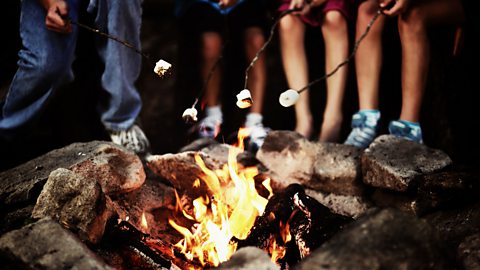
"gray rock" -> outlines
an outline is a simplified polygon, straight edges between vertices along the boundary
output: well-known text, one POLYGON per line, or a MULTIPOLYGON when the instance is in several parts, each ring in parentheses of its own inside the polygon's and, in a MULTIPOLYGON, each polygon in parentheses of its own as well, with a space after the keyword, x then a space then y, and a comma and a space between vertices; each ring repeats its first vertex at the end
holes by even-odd
POLYGON ((0 173, 0 204, 8 205, 19 204, 24 204, 29 202, 34 203, 49 175, 52 171, 58 168, 68 168, 75 164, 91 158, 94 154, 99 146, 105 144, 114 145, 110 143, 99 141, 94 141, 86 143, 75 143, 60 149, 54 150, 48 153, 21 165, 6 171, 0 173))
POLYGON ((266 174, 271 175, 276 185, 280 188, 284 188, 293 183, 306 184, 311 180, 314 171, 314 167, 316 156, 316 149, 315 145, 296 132, 288 131, 271 131, 267 136, 264 143, 256 155, 257 159, 265 165, 269 170, 266 174))
POLYGON ((454 269, 453 266, 445 255, 442 245, 434 231, 427 223, 400 211, 391 209, 386 209, 379 211, 374 211, 363 216, 344 230, 333 237, 298 265, 295 269, 327 269, 331 270, 350 269, 366 270, 395 269, 454 269))
POLYGON ((236 251, 230 259, 219 267, 214 269, 223 270, 277 270, 281 268, 272 262, 268 254, 263 250, 259 248, 255 247, 245 247, 236 251))
POLYGON ((178 152, 198 151, 200 151, 205 148, 211 146, 213 146, 220 143, 215 140, 216 139, 208 138, 200 138, 195 140, 189 144, 181 148, 178 152))
POLYGON ((421 212, 417 204, 417 197, 414 195, 402 192, 388 190, 382 189, 376 189, 372 194, 370 198, 373 203, 377 206, 383 208, 394 208, 399 210, 413 215, 420 216, 421 212))
POLYGON ((100 270, 105 269, 114 270, 107 265, 97 256, 92 252, 70 232, 64 229, 57 223, 48 218, 45 218, 33 224, 26 226, 21 229, 7 233, 0 238, 0 256, 3 268, 10 269, 96 269, 100 270))
POLYGON ((320 192, 315 190, 305 189, 306 194, 315 199, 323 205, 329 208, 334 213, 355 218, 355 219, 363 215, 366 211, 372 207, 372 204, 362 196, 342 195, 338 195, 330 193, 329 194, 320 192))
POLYGON ((31 215, 34 207, 34 205, 28 205, 28 206, 18 209, 15 210, 5 214, 0 220, 0 235, 11 230, 20 228, 31 219, 31 215))
POLYGON ((392 135, 382 135, 376 139, 365 151, 362 157, 362 163, 363 181, 367 184, 376 187, 400 191, 407 191, 410 186, 414 184, 416 179, 421 176, 440 170, 453 163, 450 157, 440 150, 429 148, 424 145, 398 138, 392 135))
POLYGON ((443 245, 449 248, 454 253, 457 249, 458 245, 468 236, 478 233, 480 229, 480 204, 478 201, 477 203, 447 210, 439 211, 429 214, 421 218, 426 221, 439 232, 443 245))
POLYGON ((462 267, 462 269, 469 270, 476 270, 480 269, 480 234, 477 233, 468 237, 459 245, 458 252, 458 257, 462 267))
MULTIPOLYGON (((211 194, 210 189, 205 182, 200 180, 200 178, 205 177, 205 173, 196 162, 195 157, 197 155, 199 156, 209 170, 216 170, 221 168, 223 164, 219 161, 202 152, 184 152, 176 154, 153 155, 148 158, 147 163, 148 167, 157 175, 166 180, 181 194, 187 194, 190 198, 195 199, 206 194, 211 194), (194 187, 194 182, 198 182, 198 186, 194 187)), ((215 186, 216 190, 221 186, 215 186)))
POLYGON ((140 187, 145 182, 145 173, 142 162, 138 156, 115 145, 101 145, 96 150, 92 157, 70 167, 71 170, 88 178, 95 179, 101 184, 103 192, 108 195, 114 195, 134 190, 140 187))
POLYGON ((103 193, 99 184, 95 179, 86 178, 69 170, 60 168, 51 173, 37 201, 32 213, 32 217, 37 218, 50 217, 70 229, 76 232, 82 240, 86 240, 92 243, 98 243, 104 233, 106 221, 111 216, 111 211, 107 206, 105 194, 103 193))
POLYGON ((361 178, 361 170, 360 157, 362 153, 361 149, 349 145, 330 143, 317 143, 317 152, 314 167, 313 179, 305 184, 308 188, 338 195, 362 195, 364 188, 361 178))

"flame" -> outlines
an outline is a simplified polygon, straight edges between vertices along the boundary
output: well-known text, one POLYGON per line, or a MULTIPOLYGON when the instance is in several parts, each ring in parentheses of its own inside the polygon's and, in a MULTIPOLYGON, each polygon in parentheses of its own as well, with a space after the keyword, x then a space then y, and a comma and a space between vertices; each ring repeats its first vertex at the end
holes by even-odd
POLYGON ((141 227, 146 230, 148 230, 148 224, 145 216, 145 212, 142 212, 141 219, 141 227))
MULTIPOLYGON (((230 258, 237 248, 237 243, 231 239, 245 239, 248 235, 255 222, 256 217, 262 214, 268 202, 266 198, 260 196, 255 188, 255 182, 254 178, 258 173, 257 167, 240 168, 236 161, 236 156, 244 149, 243 138, 249 134, 248 130, 242 128, 238 133, 238 140, 237 147, 232 147, 228 157, 228 163, 220 170, 212 171, 207 167, 199 154, 195 155, 195 160, 204 173, 198 178, 205 183, 211 192, 211 197, 203 196, 196 198, 193 202, 193 215, 187 213, 180 204, 178 194, 176 194, 177 200, 177 207, 183 216, 196 222, 190 229, 180 225, 173 219, 169 219, 169 224, 185 237, 175 245, 190 260, 196 259, 203 265, 211 265, 216 266, 230 258)), ((272 194, 268 179, 262 183, 265 187, 272 194)))

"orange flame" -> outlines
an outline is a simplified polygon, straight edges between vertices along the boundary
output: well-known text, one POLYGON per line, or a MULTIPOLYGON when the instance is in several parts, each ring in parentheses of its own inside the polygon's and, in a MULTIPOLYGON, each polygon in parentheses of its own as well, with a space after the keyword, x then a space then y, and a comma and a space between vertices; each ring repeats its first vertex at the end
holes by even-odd
MULTIPOLYGON (((269 200, 259 195, 255 187, 254 177, 258 174, 257 167, 239 168, 235 158, 243 149, 243 138, 248 135, 247 131, 240 129, 239 134, 238 148, 231 148, 228 157, 228 164, 221 170, 211 171, 205 164, 199 154, 195 155, 195 160, 205 175, 198 176, 207 186, 211 193, 211 197, 199 197, 193 201, 193 216, 188 214, 184 209, 180 209, 184 216, 196 222, 189 230, 170 219, 168 223, 185 237, 175 245, 189 260, 198 259, 202 265, 210 265, 217 266, 221 263, 228 260, 237 248, 237 243, 231 241, 234 237, 238 239, 245 239, 248 235, 255 222, 256 217, 262 214, 269 200)), ((261 183, 271 192, 268 179, 261 183)), ((177 207, 182 207, 177 200, 177 207)))
POLYGON ((142 212, 141 219, 141 226, 144 230, 148 230, 148 224, 145 216, 145 212, 142 212))

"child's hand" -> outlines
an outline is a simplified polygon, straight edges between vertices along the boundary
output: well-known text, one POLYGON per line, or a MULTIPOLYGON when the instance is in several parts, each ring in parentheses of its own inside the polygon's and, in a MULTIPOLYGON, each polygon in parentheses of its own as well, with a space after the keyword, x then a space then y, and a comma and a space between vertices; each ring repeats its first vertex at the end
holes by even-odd
POLYGON ((312 7, 316 7, 321 5, 325 3, 327 1, 325 0, 312 0, 310 3, 310 4, 312 7))
POLYGON ((236 0, 219 0, 219 4, 221 8, 227 8, 232 6, 238 1, 236 0))
POLYGON ((66 1, 48 1, 44 4, 47 10, 47 13, 45 22, 47 29, 57 32, 62 33, 70 33, 72 30, 71 24, 63 19, 68 15, 68 7, 66 1))
POLYGON ((410 0, 380 0, 380 8, 382 8, 384 14, 390 16, 396 16, 405 12, 409 5, 410 0))

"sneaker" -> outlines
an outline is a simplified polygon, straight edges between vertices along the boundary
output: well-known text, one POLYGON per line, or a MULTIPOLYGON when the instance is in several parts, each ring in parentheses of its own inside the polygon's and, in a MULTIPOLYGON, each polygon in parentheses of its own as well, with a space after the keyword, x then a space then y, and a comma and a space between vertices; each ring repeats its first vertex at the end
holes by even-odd
POLYGON ((403 138, 407 140, 413 141, 419 143, 423 143, 422 135, 422 131, 420 126, 419 123, 412 122, 404 120, 399 120, 397 121, 391 121, 388 128, 390 133, 391 134, 397 137, 403 138))
POLYGON ((198 128, 198 134, 200 138, 215 138, 219 133, 221 129, 221 120, 218 119, 218 117, 207 116, 200 121, 198 128))
POLYGON ((267 135, 270 130, 269 128, 265 127, 264 127, 262 123, 258 123, 256 124, 248 127, 249 131, 250 131, 249 138, 249 150, 253 152, 256 152, 262 146, 267 135))
POLYGON ((141 128, 137 125, 133 125, 133 126, 126 130, 116 131, 109 131, 110 138, 114 144, 120 145, 131 151, 135 152, 137 154, 143 154, 148 152, 150 147, 149 141, 144 133, 141 128))
POLYGON ((377 134, 377 124, 380 118, 380 112, 377 110, 362 110, 352 115, 352 130, 344 144, 351 145, 358 147, 363 149, 368 147, 375 138, 377 134))

